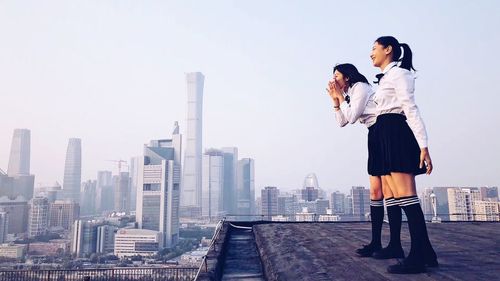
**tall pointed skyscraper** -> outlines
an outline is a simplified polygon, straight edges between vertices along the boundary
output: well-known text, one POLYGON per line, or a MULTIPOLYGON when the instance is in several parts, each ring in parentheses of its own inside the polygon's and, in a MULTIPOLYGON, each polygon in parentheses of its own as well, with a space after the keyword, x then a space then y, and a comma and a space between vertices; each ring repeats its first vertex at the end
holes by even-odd
POLYGON ((11 149, 8 167, 8 176, 30 175, 30 130, 26 129, 15 129, 12 141, 11 149))
POLYGON ((15 129, 13 136, 9 161, 7 172, 10 184, 3 186, 0 195, 6 195, 13 198, 19 196, 23 196, 26 200, 30 200, 33 196, 34 188, 34 175, 30 175, 30 130, 26 129, 15 129))
POLYGON ((201 173, 202 167, 202 113, 203 101, 204 75, 200 72, 186 73, 188 102, 187 113, 186 140, 186 148, 184 154, 183 173, 183 177, 181 193, 181 206, 183 211, 183 215, 194 217, 200 216, 201 207, 202 185, 202 177, 201 173))
POLYGON ((64 176, 63 185, 63 195, 65 199, 70 199, 78 203, 80 202, 81 171, 81 139, 77 138, 70 138, 67 149, 65 164, 64 176))

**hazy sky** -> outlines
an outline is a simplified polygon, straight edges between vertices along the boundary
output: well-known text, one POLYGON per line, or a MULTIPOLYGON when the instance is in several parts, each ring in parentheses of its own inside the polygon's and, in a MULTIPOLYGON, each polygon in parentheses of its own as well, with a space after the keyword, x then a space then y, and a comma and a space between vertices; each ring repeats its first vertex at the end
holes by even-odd
POLYGON ((418 75, 415 95, 427 127, 435 170, 431 176, 418 176, 419 187, 451 185, 467 186, 500 185, 500 134, 498 128, 500 119, 499 60, 500 34, 500 2, 494 1, 312 1, 0 1, 0 168, 6 171, 12 135, 14 128, 29 128, 32 134, 31 165, 36 183, 62 182, 66 148, 69 137, 83 138, 83 180, 95 178, 98 169, 116 170, 115 164, 107 159, 126 159, 141 154, 143 145, 151 139, 170 137, 174 122, 178 120, 183 132, 186 124, 186 101, 185 72, 200 71, 205 73, 203 147, 237 146, 241 157, 255 158, 256 190, 269 184, 286 190, 300 187, 307 173, 316 172, 321 188, 346 190, 353 185, 367 185, 367 130, 361 123, 338 129, 330 99, 324 90, 335 63, 352 62, 372 81, 379 70, 372 66, 369 56, 373 41, 380 35, 393 35, 412 47, 418 75))

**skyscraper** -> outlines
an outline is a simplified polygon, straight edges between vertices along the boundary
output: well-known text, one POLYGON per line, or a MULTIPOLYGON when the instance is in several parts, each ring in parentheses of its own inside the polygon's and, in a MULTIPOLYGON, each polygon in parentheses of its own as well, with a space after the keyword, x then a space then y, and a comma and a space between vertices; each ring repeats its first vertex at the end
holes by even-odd
POLYGON ((183 212, 191 216, 200 216, 202 185, 202 178, 201 174, 202 164, 202 117, 203 99, 204 75, 200 72, 186 73, 187 91, 188 100, 187 113, 186 140, 186 148, 184 154, 181 204, 183 212))
POLYGON ((203 154, 202 177, 202 216, 211 220, 217 220, 224 215, 223 206, 224 196, 223 192, 224 176, 224 167, 223 152, 215 149, 209 149, 203 154))
POLYGON ((253 215, 255 212, 255 186, 254 165, 255 161, 250 158, 244 158, 238 161, 237 178, 237 185, 238 189, 237 193, 238 197, 237 202, 237 213, 240 215, 253 215))
POLYGON ((65 166, 63 184, 63 195, 65 199, 69 199, 75 202, 80 202, 81 171, 81 165, 82 161, 81 154, 81 139, 75 138, 70 138, 69 141, 66 154, 65 166))
POLYGON ((79 257, 85 254, 90 254, 96 252, 97 238, 97 231, 98 223, 91 221, 75 220, 73 224, 72 231, 72 253, 76 254, 79 257))
POLYGON ((102 225, 97 227, 97 231, 96 252, 99 253, 112 253, 114 249, 114 244, 115 232, 118 228, 116 226, 106 225, 102 225))
POLYGON ((262 214, 266 220, 271 220, 272 216, 278 214, 278 203, 279 189, 276 187, 274 187, 269 186, 264 188, 261 192, 262 208, 262 214))
POLYGON ((80 208, 78 203, 72 200, 57 200, 50 204, 49 211, 49 227, 58 227, 62 228, 66 230, 70 230, 72 226, 74 221, 78 219, 80 214, 80 208))
POLYGON ((437 216, 446 221, 451 219, 450 218, 449 213, 450 213, 449 209, 448 198, 448 192, 447 190, 453 187, 433 187, 432 189, 434 194, 436 195, 437 203, 437 216))
POLYGON ((179 133, 179 128, 176 121, 174 128, 172 139, 158 140, 154 140, 144 147, 144 157, 141 158, 138 164, 139 171, 138 180, 136 219, 139 228, 158 231, 162 234, 164 246, 168 248, 172 247, 177 243, 179 236, 179 206, 181 166, 180 158, 181 146, 181 136, 179 133))
POLYGON ((7 229, 9 234, 24 234, 27 230, 29 213, 28 202, 23 196, 18 196, 13 199, 4 196, 0 197, 0 198, 0 212, 6 212, 8 216, 8 225, 7 229))
POLYGON ((4 243, 7 237, 8 231, 8 216, 7 212, 0 211, 0 244, 4 243))
POLYGON ((223 191, 224 200, 223 201, 223 209, 226 213, 231 214, 237 214, 237 176, 238 154, 238 149, 235 147, 225 147, 220 150, 223 152, 223 162, 224 160, 223 168, 224 172, 223 191))
POLYGON ((8 168, 7 172, 9 176, 30 175, 30 130, 26 129, 15 129, 12 142, 9 161, 8 168))
POLYGON ((81 203, 80 201, 81 209, 81 214, 84 215, 94 215, 96 211, 96 199, 97 191, 96 193, 97 187, 97 181, 95 180, 89 180, 82 183, 81 194, 81 203))
POLYGON ((130 199, 130 210, 135 212, 136 208, 137 188, 137 181, 139 172, 138 169, 138 164, 139 160, 144 156, 139 156, 137 157, 132 157, 130 161, 129 172, 130 170, 130 184, 131 188, 130 199))
POLYGON ((130 213, 130 180, 128 172, 120 172, 120 175, 114 177, 114 197, 115 201, 114 206, 114 210, 117 212, 121 212, 130 213))
POLYGON ((30 200, 33 196, 34 190, 34 176, 30 174, 30 130, 26 129, 15 129, 12 142, 8 167, 8 177, 0 176, 5 178, 0 181, 5 183, 2 186, 1 195, 5 195, 14 198, 20 195, 24 197, 26 200, 30 200))
POLYGON ((298 209, 297 199, 296 195, 284 193, 280 193, 278 197, 278 214, 281 215, 289 215, 287 216, 293 215, 297 212, 301 210, 298 209))
POLYGON ((307 201, 314 201, 319 198, 319 186, 317 178, 315 174, 311 173, 312 174, 308 174, 304 180, 303 188, 301 191, 301 199, 307 201))
POLYGON ((341 191, 336 191, 331 194, 331 208, 333 213, 336 214, 344 214, 345 212, 345 194, 340 192, 341 191))
POLYGON ((114 208, 114 197, 112 177, 112 171, 97 171, 97 185, 96 208, 98 212, 108 211, 112 211, 114 208))
POLYGON ((48 230, 49 210, 49 200, 44 197, 36 197, 31 200, 30 205, 29 217, 28 234, 29 237, 34 237, 45 234, 48 230))

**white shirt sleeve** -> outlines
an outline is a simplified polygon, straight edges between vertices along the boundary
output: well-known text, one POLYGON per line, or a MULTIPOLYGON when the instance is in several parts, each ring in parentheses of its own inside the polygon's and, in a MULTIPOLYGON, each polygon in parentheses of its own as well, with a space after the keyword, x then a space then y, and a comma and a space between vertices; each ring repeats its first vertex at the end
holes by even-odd
POLYGON ((395 89, 397 99, 401 104, 404 113, 407 119, 407 122, 413 133, 417 141, 420 148, 424 148, 428 146, 428 141, 426 129, 418 108, 415 102, 414 93, 415 78, 411 72, 405 70, 401 70, 394 73, 395 89))
POLYGON ((354 85, 351 91, 350 100, 350 104, 345 101, 340 105, 340 109, 348 122, 352 124, 356 122, 363 113, 366 107, 369 97, 370 93, 368 92, 367 87, 363 87, 362 82, 358 82, 360 83, 354 85))
POLYGON ((344 127, 348 122, 345 117, 341 110, 335 110, 335 115, 337 122, 338 123, 340 127, 344 127))

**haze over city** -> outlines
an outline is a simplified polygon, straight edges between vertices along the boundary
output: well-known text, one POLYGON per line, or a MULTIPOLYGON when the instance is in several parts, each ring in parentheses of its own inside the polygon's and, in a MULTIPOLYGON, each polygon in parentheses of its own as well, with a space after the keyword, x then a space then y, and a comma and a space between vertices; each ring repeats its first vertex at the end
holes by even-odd
POLYGON ((94 179, 98 170, 116 170, 116 164, 105 160, 129 159, 142 153, 143 145, 152 139, 169 138, 175 121, 179 121, 182 134, 186 128, 186 93, 185 72, 201 71, 205 76, 203 107, 203 148, 235 146, 239 148, 239 156, 255 158, 255 189, 273 185, 285 190, 300 188, 306 175, 315 172, 323 189, 347 191, 352 185, 368 186, 366 167, 366 127, 359 124, 338 129, 331 104, 325 89, 335 63, 352 62, 372 81, 380 70, 372 67, 369 55, 374 40, 381 35, 393 35, 412 47, 417 70, 416 99, 427 127, 435 170, 432 175, 418 177, 419 187, 440 186, 496 186, 500 184, 498 159, 500 159, 499 133, 496 127, 500 118, 498 89, 493 85, 500 73, 497 66, 500 62, 494 51, 499 44, 500 4, 495 1, 483 1, 479 4, 465 1, 421 1, 413 3, 394 2, 383 11, 374 3, 361 1, 354 3, 339 2, 259 1, 250 3, 225 1, 215 3, 155 1, 144 2, 126 1, 1 1, 0 6, 0 89, 2 100, 0 135, 0 168, 6 171, 14 128, 31 129, 31 173, 35 175, 35 183, 62 182, 67 141, 73 137, 82 138, 82 180, 94 179))

